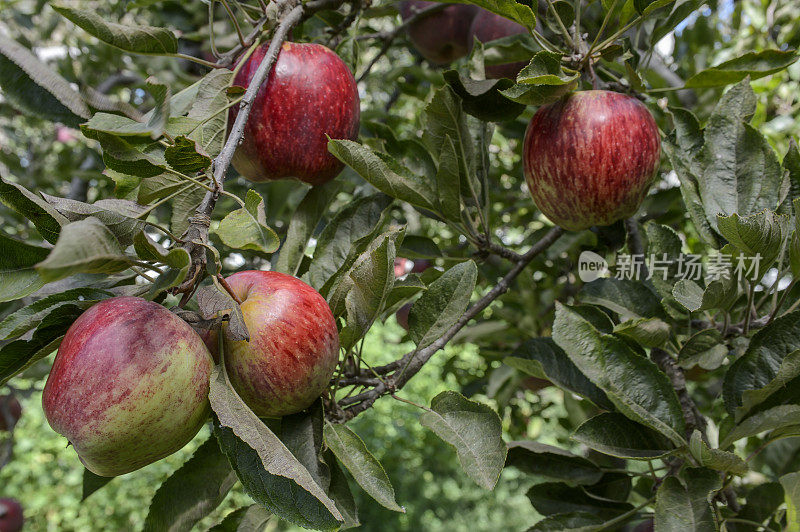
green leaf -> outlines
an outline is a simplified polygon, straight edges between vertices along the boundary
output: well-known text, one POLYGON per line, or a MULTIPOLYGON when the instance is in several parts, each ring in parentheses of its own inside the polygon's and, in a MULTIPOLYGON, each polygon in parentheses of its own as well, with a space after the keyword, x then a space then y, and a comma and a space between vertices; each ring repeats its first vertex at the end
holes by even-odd
POLYGON ((735 213, 729 216, 718 215, 717 222, 719 231, 728 241, 732 245, 742 253, 746 259, 746 265, 755 269, 752 274, 746 271, 742 271, 742 278, 759 280, 773 264, 781 252, 783 242, 789 234, 790 228, 790 218, 786 216, 780 216, 768 210, 748 216, 740 216, 735 213))
POLYGON ((334 503, 317 484, 310 473, 292 454, 274 433, 248 408, 231 387, 223 365, 219 365, 211 376, 209 399, 218 421, 214 428, 220 448, 227 457, 247 493, 258 503, 263 505, 276 515, 291 522, 308 528, 327 529, 335 528, 343 519, 334 503))
POLYGON ((518 3, 514 0, 463 0, 458 2, 450 2, 453 3, 462 3, 472 5, 476 5, 491 12, 519 23, 532 31, 536 26, 536 17, 532 9, 527 5, 518 3))
POLYGON ((62 227, 70 221, 61 214, 51 205, 21 185, 0 178, 0 203, 12 209, 32 222, 43 238, 50 243, 56 243, 62 227))
POLYGON ((464 111, 460 100, 449 87, 443 87, 435 92, 430 102, 425 108, 422 116, 423 128, 423 141, 429 152, 435 157, 443 153, 448 138, 453 142, 459 163, 460 183, 464 190, 469 191, 475 178, 476 162, 476 153, 468 123, 468 117, 464 111))
POLYGON ((635 353, 621 340, 611 335, 602 334, 576 312, 557 302, 555 321, 553 327, 553 339, 567 354, 576 366, 596 385, 603 390, 621 413, 662 433, 677 445, 682 445, 685 423, 677 396, 666 375, 651 361, 635 353))
POLYGON ((352 248, 365 240, 370 243, 382 229, 384 211, 391 203, 391 199, 383 194, 376 194, 353 201, 342 209, 325 227, 318 239, 313 258, 308 273, 310 284, 319 291, 345 264, 352 248))
POLYGON ((504 363, 516 369, 532 376, 549 380, 561 388, 574 393, 591 401, 600 408, 607 410, 614 410, 614 405, 608 399, 604 392, 595 386, 575 365, 561 348, 556 345, 551 338, 542 337, 528 340, 524 342, 509 356, 504 359, 504 363))
POLYGON ((690 369, 697 365, 707 370, 712 370, 718 368, 723 362, 727 356, 729 349, 725 343, 719 330, 715 329, 706 329, 696 333, 687 340, 682 347, 678 355, 678 365, 685 369, 690 369))
POLYGON ((160 486, 153 497, 144 526, 145 532, 189 530, 200 520, 216 508, 225 498, 237 479, 225 455, 221 452, 216 438, 211 436, 195 452, 190 459, 186 462, 165 481, 160 486))
POLYGON ((625 502, 614 502, 596 498, 587 493, 586 488, 582 486, 572 487, 562 483, 549 482, 534 485, 528 490, 527 495, 535 509, 541 514, 546 516, 578 512, 584 512, 598 517, 604 520, 610 519, 632 510, 633 506, 625 502))
POLYGON ((800 323, 800 311, 796 311, 776 319, 769 325, 758 331, 751 340, 746 352, 732 364, 725 376, 723 387, 723 394, 728 412, 733 414, 736 409, 737 419, 741 419, 750 409, 800 374, 800 337, 797 333, 800 323))
POLYGON ((273 515, 265 508, 257 504, 254 504, 249 506, 238 509, 228 514, 223 521, 210 529, 209 532, 261 532, 265 530, 273 515))
POLYGON ((689 530, 700 532, 716 532, 718 528, 714 511, 710 501, 714 493, 721 488, 721 479, 718 473, 709 469, 697 468, 687 468, 683 472, 681 481, 675 476, 666 477, 659 487, 656 495, 655 516, 655 526, 659 531, 670 532, 683 532, 689 530))
POLYGON ((695 430, 690 438, 689 447, 689 452, 698 464, 715 470, 741 476, 748 473, 749 469, 744 460, 734 453, 711 448, 703 441, 699 431, 695 430))
POLYGON ((374 152, 369 148, 356 142, 348 140, 339 140, 331 139, 328 144, 328 149, 333 155, 346 164, 377 189, 392 197, 397 198, 422 208, 431 210, 435 210, 434 200, 436 195, 427 176, 416 176, 398 164, 387 155, 374 152))
POLYGON ((462 316, 468 305, 477 279, 477 266, 470 260, 456 265, 443 273, 437 280, 430 284, 421 297, 416 301, 409 314, 409 332, 418 349, 424 348, 438 339, 462 316))
POLYGON ((784 490, 785 495, 787 527, 784 532, 800 532, 800 472, 794 472, 782 476, 778 479, 784 490))
POLYGON ((48 314, 57 308, 64 305, 72 305, 85 309, 102 300, 113 296, 112 292, 87 287, 71 289, 45 297, 8 315, 4 320, 0 321, 0 340, 7 340, 20 335, 33 328, 37 327, 48 314))
POLYGON ((654 318, 639 318, 628 320, 614 327, 614 333, 631 339, 645 347, 659 347, 664 345, 669 339, 671 330, 669 325, 660 319, 654 318))
POLYGON ((45 282, 34 269, 34 265, 45 259, 49 253, 50 249, 30 245, 7 236, 0 231, 0 302, 11 301, 22 298, 34 292, 43 286, 45 282))
POLYGON ((666 319, 666 315, 659 298, 656 294, 643 284, 629 279, 599 278, 583 286, 579 294, 579 299, 583 302, 602 306, 619 314, 621 319, 626 320, 638 318, 657 318, 666 319))
POLYGON ((676 301, 690 312, 715 309, 727 309, 734 303, 738 293, 736 279, 732 276, 728 279, 722 278, 709 282, 705 289, 692 280, 688 279, 680 279, 674 285, 672 293, 676 301))
POLYGON ((90 217, 94 217, 104 224, 114 235, 122 246, 126 247, 132 243, 134 235, 143 230, 146 224, 140 217, 147 208, 133 201, 118 199, 102 199, 90 204, 70 199, 57 197, 42 193, 43 198, 49 203, 70 222, 78 221, 90 217))
POLYGON ((517 441, 508 444, 508 454, 506 460, 506 466, 514 467, 525 473, 543 477, 553 480, 561 481, 571 485, 594 484, 600 481, 603 474, 599 467, 589 460, 559 448, 532 441, 517 441))
POLYGON ((91 113, 83 98, 70 86, 69 82, 45 65, 29 50, 6 36, 0 34, 0 85, 4 96, 13 106, 37 117, 75 127, 84 119, 90 118, 91 113))
POLYGON ((321 400, 316 400, 309 408, 301 412, 283 417, 280 424, 280 439, 298 460, 310 473, 318 485, 327 491, 331 478, 329 466, 322 458, 324 417, 321 400))
POLYGON ((379 461, 372 455, 362 440, 354 432, 344 425, 334 425, 327 423, 324 429, 325 442, 361 487, 374 499, 387 509, 404 513, 405 509, 398 505, 395 499, 395 494, 390 481, 379 461))
POLYGON ((188 136, 197 142, 203 151, 211 157, 216 157, 222 149, 226 137, 228 115, 227 108, 230 102, 228 91, 233 79, 233 72, 226 69, 214 69, 201 80, 197 91, 197 95, 188 111, 187 117, 203 123, 188 136))
POLYGON ((753 80, 778 72, 788 67, 796 62, 798 58, 797 52, 793 50, 786 51, 772 50, 762 50, 758 52, 750 52, 702 71, 690 77, 685 83, 684 88, 700 88, 717 87, 740 82, 749 76, 753 80))
POLYGON ((88 129, 82 124, 81 129, 85 136, 98 141, 103 149, 103 160, 107 167, 119 173, 144 178, 156 176, 164 172, 166 168, 166 161, 160 151, 160 145, 135 146, 122 137, 88 129))
POLYGON ((201 314, 204 319, 228 319, 223 329, 228 339, 235 341, 249 341, 249 335, 240 306, 225 289, 218 285, 216 279, 214 284, 201 287, 196 294, 196 301, 201 314))
POLYGON ((439 156, 439 164, 436 175, 437 199, 438 206, 437 210, 446 219, 457 222, 461 222, 461 207, 460 186, 459 163, 455 146, 451 138, 447 136, 442 146, 442 151, 439 156))
POLYGON ((735 213, 745 216, 769 209, 774 209, 778 206, 783 174, 775 153, 766 140, 749 122, 755 110, 756 98, 748 81, 744 80, 724 94, 710 117, 704 132, 704 147, 699 158, 701 172, 698 176, 698 183, 707 218, 712 227, 716 227, 718 214, 729 215, 735 213))
POLYGON ((157 175, 141 179, 138 191, 137 202, 145 205, 157 200, 164 198, 188 186, 190 182, 170 172, 166 172, 157 175))
POLYGON ((174 139, 174 144, 166 148, 164 155, 167 162, 171 167, 180 172, 189 175, 203 171, 210 167, 212 163, 211 158, 200 149, 198 147, 195 141, 184 136, 179 136, 174 139))
POLYGON ((127 26, 106 21, 94 12, 75 9, 67 6, 50 4, 52 8, 63 16, 95 37, 102 41, 125 51, 144 54, 170 55, 178 52, 178 42, 173 32, 167 29, 147 26, 127 26))
POLYGON ((500 91, 504 96, 515 102, 526 105, 541 105, 549 103, 574 90, 580 74, 576 72, 570 73, 564 72, 561 65, 561 55, 547 51, 539 51, 533 57, 528 65, 522 69, 517 78, 518 83, 510 88, 500 91))
POLYGON ((308 243, 325 212, 329 203, 333 200, 341 185, 336 181, 332 181, 323 185, 310 188, 292 215, 284 242, 281 247, 274 270, 291 275, 296 275, 303 260, 308 243))
POLYGON ((348 270, 337 278, 337 282, 332 286, 328 294, 328 301, 334 316, 346 315, 346 326, 340 332, 340 344, 345 349, 349 349, 368 332, 372 324, 379 315, 393 287, 395 277, 394 273, 395 241, 402 238, 403 229, 393 229, 380 235, 370 243, 366 250, 357 257, 348 270))
MULTIPOLYGON (((761 523, 768 519, 778 508, 784 501, 784 490, 780 483, 776 482, 769 482, 755 486, 746 493, 746 503, 737 514, 737 518, 749 521, 755 523, 761 523)), ((732 523, 730 522, 725 525, 733 532, 756 532, 759 527, 745 523, 732 523)))
POLYGON ((779 405, 763 411, 758 412, 748 417, 739 423, 728 433, 720 444, 720 448, 727 448, 733 443, 743 438, 754 436, 760 433, 790 426, 800 424, 800 405, 779 405))
POLYGON ((82 220, 70 223, 64 226, 57 242, 46 259, 35 266, 37 272, 47 283, 78 273, 114 273, 126 269, 130 264, 130 259, 124 255, 119 242, 111 231, 98 219, 90 216, 82 220))
POLYGON ((673 287, 679 276, 678 266, 682 253, 682 245, 680 237, 676 231, 668 226, 655 223, 651 221, 644 225, 645 232, 647 237, 647 249, 649 254, 659 261, 663 260, 668 261, 669 265, 658 270, 653 268, 651 281, 662 298, 671 296, 673 287))
POLYGON ((170 223, 170 227, 173 234, 182 236, 189 226, 189 220, 196 212, 206 193, 205 189, 193 185, 189 185, 184 187, 180 193, 174 196, 174 198, 171 202, 172 212, 170 223))
POLYGON ((116 477, 101 477, 84 468, 82 482, 82 491, 81 502, 85 501, 88 497, 103 487, 116 477))
POLYGON ((420 423, 431 430, 456 449, 462 468, 477 484, 486 489, 493 489, 503 468, 506 457, 507 450, 502 438, 502 424, 496 412, 488 406, 469 400, 457 392, 445 391, 437 395, 431 402, 431 409, 424 412, 420 418, 420 423))
POLYGON ((570 512, 551 515, 538 522, 527 530, 527 532, 595 532, 605 521, 605 520, 591 513, 585 512, 570 512))
POLYGON ((658 432, 631 420, 621 414, 609 412, 600 414, 587 420, 575 430, 572 439, 600 452, 608 455, 626 459, 643 460, 650 460, 666 456, 674 451, 674 445, 666 438, 658 432))
POLYGON ((478 80, 472 79, 454 70, 444 72, 444 78, 455 94, 461 98, 464 109, 467 113, 481 120, 491 122, 501 122, 513 120, 524 111, 525 105, 512 101, 505 96, 502 91, 509 89, 515 84, 511 79, 500 79, 478 80))
POLYGON ((326 459, 329 465, 331 474, 331 479, 328 494, 335 502, 337 507, 342 514, 344 521, 341 529, 346 529, 360 526, 356 504, 349 486, 347 478, 330 450, 326 459))
POLYGON ((0 349, 0 385, 5 384, 10 378, 23 371, 39 360, 48 356, 57 349, 67 330, 82 313, 83 309, 73 305, 64 305, 50 312, 39 324, 29 339, 18 339, 5 344, 0 349))
POLYGON ((245 206, 229 213, 223 218, 215 232, 227 246, 238 249, 254 250, 264 253, 271 253, 278 249, 279 239, 277 235, 266 223, 266 214, 264 200, 255 190, 249 188, 245 200, 245 206))

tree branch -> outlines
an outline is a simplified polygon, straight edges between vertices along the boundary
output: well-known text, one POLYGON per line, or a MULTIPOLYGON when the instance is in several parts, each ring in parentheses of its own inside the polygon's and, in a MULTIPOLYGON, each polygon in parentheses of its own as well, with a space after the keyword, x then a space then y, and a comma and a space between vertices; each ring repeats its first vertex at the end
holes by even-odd
POLYGON ((328 411, 331 421, 341 423, 345 422, 371 407, 377 399, 384 395, 393 393, 403 387, 413 376, 417 374, 436 352, 443 348, 464 326, 508 290, 513 281, 535 257, 542 253, 564 233, 563 229, 554 227, 524 254, 519 256, 511 270, 485 295, 473 305, 438 339, 427 347, 407 353, 400 359, 385 366, 373 368, 369 373, 383 375, 391 373, 389 377, 368 391, 340 400, 337 409, 328 411))
MULTIPOLYGON (((258 92, 275 63, 281 47, 295 25, 319 11, 339 7, 346 0, 312 0, 302 5, 296 0, 285 0, 278 4, 280 21, 274 31, 266 54, 256 70, 240 103, 237 116, 221 151, 212 164, 212 177, 214 190, 206 193, 182 238, 183 246, 190 254, 192 265, 188 273, 188 280, 178 287, 174 293, 184 293, 183 303, 194 292, 197 283, 202 279, 206 261, 206 247, 211 218, 215 205, 223 191, 223 184, 235 151, 242 139, 252 105, 258 92)), ((265 17, 239 46, 241 50, 248 40, 256 38, 266 18, 265 17)), ((237 47, 228 52, 232 58, 237 47)))

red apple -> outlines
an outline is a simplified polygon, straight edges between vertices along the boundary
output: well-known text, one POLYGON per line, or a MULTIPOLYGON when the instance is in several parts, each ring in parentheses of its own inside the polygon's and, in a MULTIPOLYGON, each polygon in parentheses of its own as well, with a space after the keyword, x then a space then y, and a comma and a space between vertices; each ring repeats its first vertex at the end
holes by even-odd
POLYGON ((209 415, 208 391, 213 362, 203 341, 188 324, 160 305, 136 297, 116 297, 98 303, 82 314, 68 330, 60 346, 43 392, 44 413, 52 428, 68 439, 87 468, 99 476, 116 476, 133 471, 158 460, 180 449, 196 435, 209 415))
POLYGON ((394 261, 394 269, 395 277, 401 277, 406 274, 407 266, 409 261, 405 258, 400 257, 396 257, 394 261))
POLYGON ((427 259, 421 259, 413 261, 413 266, 411 270, 412 273, 422 273, 433 265, 432 261, 427 259))
POLYGON ((401 327, 407 331, 409 330, 409 325, 408 321, 409 315, 412 305, 411 303, 407 303, 400 308, 396 313, 396 318, 397 322, 401 327))
MULTIPOLYGON (((411 42, 424 58, 437 65, 446 65, 468 54, 471 48, 472 40, 470 32, 470 26, 479 8, 473 5, 455 4, 446 7, 442 10, 424 17, 410 24, 407 31, 411 42)), ((409 0, 401 3, 400 11, 403 21, 407 20, 416 13, 439 4, 422 0, 409 0)))
POLYGON ((0 396, 0 432, 4 431, 8 431, 12 429, 20 418, 22 413, 22 409, 18 400, 12 395, 0 396))
POLYGON ((660 156, 660 140, 658 127, 646 107, 635 98, 616 92, 593 90, 574 93, 539 109, 528 126, 524 141, 523 154, 524 171, 529 190, 537 206, 551 221, 567 230, 580 230, 595 226, 604 226, 635 214, 654 179, 660 156))
POLYGON ((23 510, 21 505, 16 499, 10 498, 0 498, 0 532, 18 532, 22 530, 24 520, 23 517, 23 510))
MULTIPOLYGON (((312 185, 321 185, 335 178, 345 166, 327 151, 328 138, 356 140, 359 128, 360 102, 355 79, 346 64, 331 50, 321 45, 285 42, 282 46, 275 64, 266 81, 257 94, 250 113, 242 141, 235 153, 232 162, 237 171, 245 177, 256 182, 295 178, 312 185)), ((268 43, 256 49, 235 77, 234 84, 247 87, 267 51, 268 43)), ((231 128, 238 113, 238 106, 232 106, 228 122, 231 128)))
MULTIPOLYGON (((482 43, 486 43, 509 36, 527 33, 527 28, 509 19, 485 10, 481 9, 473 21, 470 32, 472 38, 476 38, 482 43)), ((517 75, 527 64, 525 61, 485 66, 485 74, 487 79, 509 78, 516 79, 517 75)))
POLYGON ((277 272, 243 271, 228 277, 227 282, 242 303, 241 308, 250 337, 249 342, 224 340, 224 360, 233 387, 248 406, 260 417, 278 417, 299 412, 307 407, 327 389, 338 361, 339 343, 336 323, 326 300, 314 289, 297 278, 277 272))

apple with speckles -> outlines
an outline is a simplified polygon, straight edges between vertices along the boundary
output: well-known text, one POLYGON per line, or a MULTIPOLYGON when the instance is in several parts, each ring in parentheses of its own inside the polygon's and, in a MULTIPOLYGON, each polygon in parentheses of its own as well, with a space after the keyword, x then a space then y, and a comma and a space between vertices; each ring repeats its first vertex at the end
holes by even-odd
POLYGON ((4 395, 0 397, 0 432, 9 431, 14 427, 20 418, 22 413, 22 409, 18 400, 12 395, 4 395))
MULTIPOLYGON (((294 178, 314 186, 321 185, 335 178, 345 166, 327 151, 328 138, 357 140, 360 116, 360 100, 355 80, 349 68, 333 51, 319 44, 285 42, 282 46, 272 70, 258 92, 252 106, 241 143, 235 152, 232 163, 238 172, 251 181, 258 182, 294 178)), ((247 87, 267 52, 268 43, 257 48, 238 72, 234 80, 235 85, 247 87)), ((231 128, 238 113, 238 106, 232 106, 227 127, 231 128)))
POLYGON ((276 272, 264 271, 243 271, 228 277, 227 282, 241 302, 241 309, 250 337, 249 342, 231 340, 225 337, 223 354, 227 371, 233 387, 245 403, 260 417, 279 417, 299 412, 312 404, 328 387, 338 361, 339 345, 336 322, 326 300, 313 288, 295 277, 276 272))
POLYGON ((135 297, 115 297, 100 302, 83 313, 69 328, 59 348, 43 392, 44 413, 51 427, 68 439, 86 468, 98 475, 108 477, 120 475, 139 469, 180 449, 196 435, 208 417, 210 410, 208 396, 213 361, 203 341, 188 324, 160 305, 135 297))
POLYGON ((24 523, 23 509, 21 505, 16 499, 10 498, 0 498, 0 532, 17 532, 21 531, 24 523))
MULTIPOLYGON (((424 58, 437 65, 446 65, 468 54, 471 48, 472 42, 470 27, 479 8, 473 5, 455 4, 446 7, 439 11, 420 18, 409 24, 407 30, 410 41, 424 58)), ((441 4, 422 0, 409 0, 401 3, 400 10, 401 16, 404 22, 417 13, 441 4)))
MULTIPOLYGON (((509 36, 527 33, 527 29, 516 22, 486 10, 481 9, 473 21, 470 32, 471 38, 476 38, 482 43, 487 43, 509 36)), ((485 74, 487 79, 494 79, 505 78, 516 79, 517 75, 527 64, 525 61, 491 65, 485 65, 485 74)))
POLYGON ((523 145, 524 174, 532 197, 537 206, 551 221, 567 230, 580 230, 595 226, 605 226, 634 215, 654 180, 660 157, 660 139, 658 127, 648 109, 635 97, 600 89, 573 93, 539 109, 529 123, 523 145))

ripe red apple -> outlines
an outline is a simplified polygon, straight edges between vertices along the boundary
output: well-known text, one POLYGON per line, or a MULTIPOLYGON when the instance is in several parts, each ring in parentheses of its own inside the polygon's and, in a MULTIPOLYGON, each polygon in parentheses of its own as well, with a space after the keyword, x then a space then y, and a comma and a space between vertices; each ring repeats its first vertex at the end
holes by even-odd
POLYGON ((427 259, 421 259, 413 261, 413 266, 410 273, 422 273, 433 265, 432 261, 427 259))
POLYGON ((0 498, 0 532, 17 532, 21 531, 24 523, 23 514, 23 509, 21 505, 16 499, 10 498, 0 498))
MULTIPOLYGON (((476 38, 482 43, 487 43, 502 38, 514 35, 527 33, 527 28, 509 19, 485 10, 481 9, 473 21, 470 32, 472 38, 476 38)), ((516 79, 517 75, 527 64, 525 61, 485 66, 485 74, 487 79, 509 78, 516 79)))
MULTIPOLYGON (((331 50, 319 44, 285 42, 282 46, 277 59, 265 83, 258 92, 249 115, 242 142, 238 147, 232 161, 238 172, 248 179, 256 182, 295 178, 312 185, 321 185, 335 178, 345 166, 327 151, 328 138, 356 140, 359 128, 360 102, 355 79, 346 64, 331 50)), ((269 48, 266 44, 256 49, 235 77, 234 84, 247 87, 269 48)), ((232 106, 229 117, 229 129, 238 115, 238 106, 232 106)))
POLYGON ((592 90, 571 94, 538 110, 528 125, 523 148, 524 171, 529 190, 537 206, 551 221, 567 230, 579 230, 594 226, 604 226, 634 214, 650 188, 659 164, 660 150, 659 130, 652 116, 644 105, 635 98, 619 93, 600 90, 592 90))
POLYGON ((233 291, 242 302, 241 308, 250 337, 249 342, 224 340, 224 361, 233 387, 248 406, 260 417, 278 417, 298 412, 306 408, 327 389, 338 361, 339 344, 337 326, 327 301, 313 288, 296 278, 282 273, 262 271, 243 271, 228 277, 227 281, 233 291))
POLYGON ((407 331, 409 330, 409 325, 408 320, 412 304, 411 303, 407 303, 400 308, 396 313, 396 318, 397 322, 401 327, 407 331))
POLYGON ((160 305, 136 297, 117 297, 102 301, 84 312, 69 328, 60 346, 43 392, 43 405, 46 418, 53 429, 68 439, 87 468, 99 476, 116 476, 133 471, 158 460, 180 449, 196 435, 209 415, 208 391, 213 362, 203 341, 188 324, 160 305))
POLYGON ((14 427, 21 416, 22 410, 20 403, 13 395, 0 396, 0 432, 5 431, 10 431, 14 427))
MULTIPOLYGON (((426 60, 438 65, 446 65, 468 54, 471 48, 472 42, 470 31, 470 26, 479 8, 473 5, 455 4, 447 7, 440 11, 426 16, 410 24, 407 30, 409 38, 415 47, 426 60)), ((404 22, 416 13, 439 4, 422 0, 409 0, 401 3, 400 10, 401 16, 404 22)))

